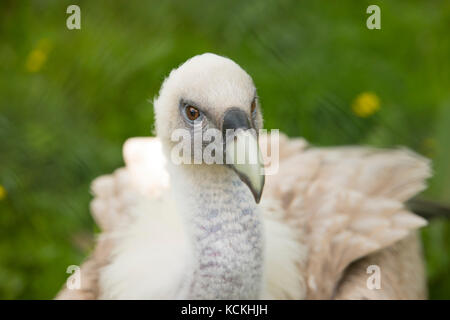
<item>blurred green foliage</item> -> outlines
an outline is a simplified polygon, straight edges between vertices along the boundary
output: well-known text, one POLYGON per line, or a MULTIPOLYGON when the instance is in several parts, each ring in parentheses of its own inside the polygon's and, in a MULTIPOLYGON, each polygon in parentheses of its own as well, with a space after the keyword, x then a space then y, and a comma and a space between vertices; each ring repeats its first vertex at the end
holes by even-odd
MULTIPOLYGON (((122 165, 121 146, 128 137, 151 134, 153 119, 151 100, 157 93, 161 82, 171 69, 193 55, 205 52, 213 52, 231 57, 253 76, 262 102, 266 128, 278 128, 292 136, 303 136, 316 145, 363 144, 386 146, 405 145, 433 159, 435 175, 424 197, 449 203, 450 196, 450 1, 443 1, 255 1, 55 1, 26 1, 4 0, 0 4, 0 186, 0 294, 0 298, 52 298, 66 279, 66 266, 80 263, 89 252, 95 227, 89 212, 89 183, 98 175, 108 173, 122 165), (380 100, 380 108, 372 115, 362 118, 352 112, 352 102, 362 92, 373 92, 380 100), (81 5, 82 29, 69 31, 66 27, 66 6, 75 3, 81 5), (366 8, 370 3, 381 6, 381 30, 368 30, 366 8)), ((450 298, 450 222, 436 220, 423 230, 423 234, 431 298, 450 298)))

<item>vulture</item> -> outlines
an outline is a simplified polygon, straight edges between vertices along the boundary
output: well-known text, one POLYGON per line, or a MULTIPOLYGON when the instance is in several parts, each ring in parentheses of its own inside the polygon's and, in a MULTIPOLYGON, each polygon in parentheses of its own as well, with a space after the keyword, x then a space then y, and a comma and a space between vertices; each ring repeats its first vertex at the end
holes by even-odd
POLYGON ((80 282, 78 287, 63 286, 56 299, 421 299, 427 296, 421 244, 417 230, 426 225, 426 220, 407 209, 406 202, 426 187, 425 181, 431 175, 430 164, 427 159, 405 148, 385 149, 346 146, 336 147, 314 147, 302 138, 290 138, 276 131, 261 131, 263 124, 260 104, 252 78, 232 59, 206 52, 191 58, 169 73, 154 101, 156 137, 135 137, 127 140, 123 148, 124 166, 113 173, 99 177, 92 183, 93 200, 90 208, 95 221, 101 230, 92 253, 79 269, 80 282), (175 132, 205 133, 209 130, 221 134, 199 142, 180 139, 175 132), (217 161, 191 161, 199 151, 201 155, 212 143, 216 148, 210 153, 217 161), (180 146, 193 148, 193 152, 179 161, 180 146), (240 162, 237 158, 241 152, 246 158, 240 162), (227 139, 230 130, 236 134, 227 139))

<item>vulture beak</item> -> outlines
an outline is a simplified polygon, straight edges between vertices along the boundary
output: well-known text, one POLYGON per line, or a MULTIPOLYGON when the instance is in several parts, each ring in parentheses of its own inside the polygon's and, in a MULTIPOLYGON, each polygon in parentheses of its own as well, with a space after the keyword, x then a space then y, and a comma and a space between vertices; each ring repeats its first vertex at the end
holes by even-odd
POLYGON ((241 180, 248 186, 254 197, 256 203, 259 203, 263 189, 265 180, 263 163, 261 154, 258 143, 256 130, 251 130, 250 122, 245 112, 237 108, 231 108, 224 114, 222 129, 224 135, 226 164, 235 171, 241 180))

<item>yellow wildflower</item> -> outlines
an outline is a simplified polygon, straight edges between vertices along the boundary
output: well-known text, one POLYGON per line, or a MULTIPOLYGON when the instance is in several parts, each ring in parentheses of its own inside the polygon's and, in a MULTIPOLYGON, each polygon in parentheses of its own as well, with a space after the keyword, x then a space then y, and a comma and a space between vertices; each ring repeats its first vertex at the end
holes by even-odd
POLYGON ((7 193, 5 188, 1 185, 0 186, 0 200, 3 200, 5 198, 7 193))
POLYGON ((38 72, 42 67, 45 63, 47 59, 47 56, 42 50, 38 49, 34 49, 34 50, 30 52, 26 61, 26 65, 25 65, 28 72, 38 72))
POLYGON ((380 106, 380 101, 378 97, 375 93, 369 92, 363 92, 356 97, 352 105, 352 109, 355 114, 360 117, 366 117, 370 116, 379 110, 380 106))
POLYGON ((32 50, 28 56, 26 60, 25 67, 28 72, 37 72, 41 70, 47 59, 48 53, 50 52, 51 48, 51 44, 49 40, 47 39, 41 39, 35 49, 32 50))

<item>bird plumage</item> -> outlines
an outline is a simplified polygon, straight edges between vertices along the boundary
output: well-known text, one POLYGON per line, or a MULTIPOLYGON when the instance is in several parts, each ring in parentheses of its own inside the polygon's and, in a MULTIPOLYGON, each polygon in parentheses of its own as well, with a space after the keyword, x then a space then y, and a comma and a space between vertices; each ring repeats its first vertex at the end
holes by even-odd
MULTIPOLYGON (((172 166, 168 160, 169 133, 161 124, 168 123, 170 128, 181 125, 174 112, 165 112, 163 106, 179 102, 173 90, 182 87, 183 92, 192 91, 194 87, 207 87, 205 96, 195 92, 196 99, 217 106, 224 103, 230 92, 238 92, 232 99, 232 105, 252 102, 245 94, 253 90, 247 77, 234 62, 214 55, 197 56, 184 72, 197 72, 196 66, 213 69, 211 84, 202 78, 185 85, 181 68, 171 73, 176 81, 165 81, 156 108, 158 138, 132 138, 125 143, 123 151, 125 166, 108 175, 97 178, 92 185, 93 198, 91 212, 102 231, 97 240, 97 246, 89 259, 81 267, 81 289, 61 290, 57 298, 64 299, 116 298, 121 299, 246 298, 284 299, 379 298, 425 298, 423 266, 420 248, 415 235, 416 230, 426 224, 425 220, 408 211, 403 203, 425 188, 425 181, 430 175, 429 161, 405 149, 390 150, 356 147, 316 148, 299 138, 290 139, 281 134, 279 141, 272 141, 269 135, 260 134, 259 143, 262 149, 272 150, 270 144, 276 143, 279 154, 276 174, 267 175, 261 203, 256 205, 250 192, 233 171, 223 166, 198 167, 194 169, 172 166), (366 283, 368 275, 365 271, 373 263, 381 268, 382 286, 380 290, 368 290, 366 283), (225 83, 227 88, 219 93, 214 88, 225 83)), ((211 109, 212 119, 220 119, 222 113, 216 108, 211 109)), ((258 115, 256 126, 262 126, 262 118, 258 115)))

